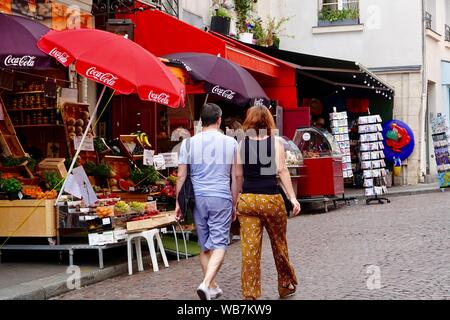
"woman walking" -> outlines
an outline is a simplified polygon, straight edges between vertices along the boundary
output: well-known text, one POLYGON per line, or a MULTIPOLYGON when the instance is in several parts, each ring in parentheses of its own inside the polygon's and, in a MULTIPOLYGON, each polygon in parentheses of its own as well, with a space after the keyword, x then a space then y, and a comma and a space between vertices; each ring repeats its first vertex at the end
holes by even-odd
POLYGON ((263 226, 267 231, 270 239, 278 276, 278 289, 281 299, 295 293, 297 282, 295 271, 289 260, 286 236, 287 220, 287 214, 284 201, 279 188, 277 174, 293 208, 293 214, 298 215, 300 211, 300 205, 296 198, 292 185, 290 175, 285 164, 285 153, 283 144, 278 138, 272 135, 274 129, 276 129, 274 120, 269 110, 265 107, 257 106, 249 108, 243 127, 246 132, 246 138, 241 142, 238 157, 238 175, 243 177, 242 191, 237 204, 237 214, 241 228, 240 232, 242 253, 242 270, 241 275, 243 299, 258 299, 261 295, 261 272, 260 267, 261 257, 263 226))

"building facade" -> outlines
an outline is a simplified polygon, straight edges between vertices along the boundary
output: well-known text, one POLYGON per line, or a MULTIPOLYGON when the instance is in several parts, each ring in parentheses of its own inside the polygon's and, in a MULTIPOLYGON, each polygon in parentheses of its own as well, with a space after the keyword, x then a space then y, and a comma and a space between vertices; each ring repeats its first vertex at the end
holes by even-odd
POLYGON ((438 113, 450 114, 449 92, 450 70, 450 0, 311 0, 307 1, 287 0, 258 0, 258 15, 264 19, 268 17, 288 17, 289 21, 286 25, 287 34, 294 36, 281 38, 281 49, 323 56, 358 61, 394 87, 396 91, 393 114, 394 118, 406 122, 413 130, 416 140, 416 147, 411 157, 404 162, 403 175, 398 183, 411 185, 435 180, 436 170, 430 128, 430 120, 438 113))

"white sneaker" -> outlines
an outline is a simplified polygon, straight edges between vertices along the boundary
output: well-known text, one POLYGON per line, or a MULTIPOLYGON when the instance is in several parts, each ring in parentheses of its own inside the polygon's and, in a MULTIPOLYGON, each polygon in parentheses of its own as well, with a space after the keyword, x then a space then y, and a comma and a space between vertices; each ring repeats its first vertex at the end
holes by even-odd
POLYGON ((210 288, 209 291, 211 300, 212 299, 216 299, 223 295, 223 290, 218 286, 215 288, 210 288))
POLYGON ((203 283, 201 283, 198 288, 197 291, 197 293, 200 299, 203 300, 211 300, 210 291, 210 289, 203 283))

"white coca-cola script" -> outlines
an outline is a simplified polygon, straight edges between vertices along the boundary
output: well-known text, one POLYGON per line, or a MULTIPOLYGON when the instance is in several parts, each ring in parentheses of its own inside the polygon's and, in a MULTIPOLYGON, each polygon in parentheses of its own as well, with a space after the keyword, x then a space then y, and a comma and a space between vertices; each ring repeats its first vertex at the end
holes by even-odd
POLYGON ((49 53, 49 55, 55 58, 60 62, 64 64, 66 64, 69 57, 69 54, 65 52, 59 51, 55 46, 49 53))
POLYGON ((229 100, 231 100, 233 99, 235 94, 237 94, 233 91, 228 89, 224 89, 216 85, 217 86, 213 87, 212 92, 213 93, 223 97, 229 100))
POLYGON ((261 97, 260 99, 255 99, 253 104, 255 105, 253 106, 264 106, 264 101, 261 97))
POLYGON ((27 55, 19 57, 15 57, 11 55, 10 55, 5 58, 4 63, 5 66, 9 66, 28 67, 34 67, 34 65, 36 57, 34 56, 27 55))
POLYGON ((167 105, 169 104, 170 95, 169 95, 165 93, 155 93, 152 89, 149 93, 148 98, 151 101, 158 102, 156 103, 167 105))
POLYGON ((99 82, 109 86, 114 86, 114 85, 118 79, 118 77, 110 73, 98 71, 95 66, 90 68, 86 70, 86 76, 99 82))

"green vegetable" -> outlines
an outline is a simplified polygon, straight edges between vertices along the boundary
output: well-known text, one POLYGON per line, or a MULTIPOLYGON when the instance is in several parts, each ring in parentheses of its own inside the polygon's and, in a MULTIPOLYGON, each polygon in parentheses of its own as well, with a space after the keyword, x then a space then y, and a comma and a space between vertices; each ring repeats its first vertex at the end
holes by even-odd
POLYGON ((22 185, 17 179, 13 178, 10 178, 12 179, 2 180, 4 181, 2 184, 2 191, 9 193, 17 193, 22 190, 22 185))
POLYGON ((53 172, 45 172, 45 174, 44 175, 47 186, 50 190, 54 190, 58 192, 60 191, 63 183, 62 180, 64 180, 64 178, 59 178, 59 176, 57 173, 53 172))
POLYGON ((155 184, 159 179, 159 175, 155 168, 152 166, 141 166, 143 167, 137 169, 133 169, 130 174, 130 179, 136 184, 147 186, 155 184))
POLYGON ((111 173, 112 169, 109 165, 103 163, 98 165, 91 161, 87 161, 83 166, 83 167, 86 172, 87 176, 92 176, 107 177, 107 178, 111 177, 111 173))
POLYGON ((107 148, 104 143, 102 139, 102 138, 97 136, 97 137, 94 138, 94 148, 97 153, 100 153, 106 150, 107 148))
POLYGON ((27 162, 27 165, 30 170, 34 171, 34 170, 36 166, 37 162, 36 160, 29 157, 19 157, 17 158, 10 156, 9 157, 3 158, 2 163, 3 166, 8 167, 15 167, 27 162))

